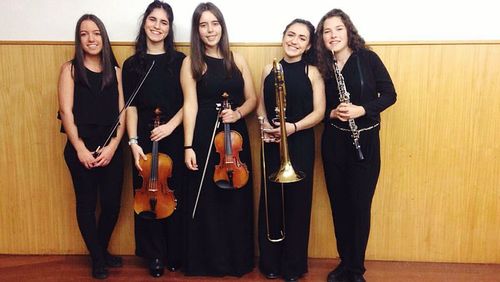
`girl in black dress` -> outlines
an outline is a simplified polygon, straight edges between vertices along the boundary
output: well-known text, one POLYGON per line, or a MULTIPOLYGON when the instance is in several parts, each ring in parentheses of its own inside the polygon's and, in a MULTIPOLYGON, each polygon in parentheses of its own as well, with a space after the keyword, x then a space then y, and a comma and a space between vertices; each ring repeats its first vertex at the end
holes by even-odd
MULTIPOLYGON (((192 20, 191 41, 191 55, 182 63, 181 80, 184 96, 184 113, 183 117, 185 144, 185 163, 189 170, 186 202, 190 217, 186 219, 187 237, 187 258, 184 270, 187 275, 222 276, 227 275, 240 276, 251 271, 254 266, 252 184, 251 179, 240 189, 222 189, 214 183, 214 166, 219 163, 219 157, 212 145, 211 151, 198 202, 197 197, 215 122, 219 118, 216 103, 221 102, 223 93, 228 93, 232 108, 221 111, 220 119, 223 123, 230 124, 231 129, 240 133, 243 138, 243 147, 239 155, 240 160, 252 171, 248 135, 244 117, 254 109, 256 100, 251 74, 243 57, 230 51, 226 28, 223 16, 219 9, 211 3, 202 3, 195 9, 192 20), (194 219, 192 214, 196 201, 197 205, 194 219)), ((223 130, 221 125, 217 131, 223 130)))
MULTIPOLYGON (((284 58, 279 62, 283 68, 284 80, 286 87, 286 128, 290 160, 295 170, 305 173, 305 178, 299 182, 283 184, 284 194, 284 216, 282 212, 282 202, 281 185, 265 179, 267 186, 267 208, 263 184, 261 190, 259 212, 259 242, 260 258, 259 267, 261 272, 269 279, 276 278, 280 276, 286 281, 297 281, 307 270, 308 243, 312 197, 313 173, 315 149, 314 132, 313 127, 322 120, 325 107, 323 80, 317 68, 311 65, 311 56, 314 39, 314 27, 310 22, 300 19, 296 19, 287 25, 283 34, 282 43, 284 58), (277 242, 270 242, 283 236, 284 240, 277 242), (268 211, 266 216, 266 207, 268 211)), ((263 124, 265 141, 280 139, 280 132, 279 123, 274 123, 276 102, 275 81, 272 63, 263 68, 261 96, 259 100, 258 115, 265 118, 263 124)), ((278 142, 265 143, 266 176, 279 170, 280 165, 280 147, 278 142)))
POLYGON ((76 198, 76 210, 78 225, 92 260, 92 277, 104 280, 108 275, 107 267, 122 267, 122 259, 109 253, 107 248, 119 214, 123 176, 123 163, 122 152, 119 145, 124 132, 124 116, 120 117, 120 123, 113 137, 105 146, 97 150, 105 142, 124 103, 121 82, 121 73, 111 48, 107 32, 101 20, 94 15, 86 14, 77 21, 75 36, 75 54, 74 59, 62 65, 58 86, 59 112, 62 123, 62 131, 66 133, 68 141, 64 150, 64 157, 71 174, 76 198), (101 212, 96 223, 96 208, 99 193, 101 212))
POLYGON ((171 7, 166 2, 154 1, 147 8, 144 14, 136 43, 136 53, 125 61, 123 77, 125 97, 129 97, 138 85, 153 62, 156 62, 133 102, 127 110, 127 129, 129 137, 129 144, 134 158, 133 175, 133 189, 140 189, 142 185, 142 180, 139 173, 142 169, 139 163, 140 158, 146 159, 146 154, 152 152, 152 141, 158 141, 159 152, 169 155, 173 162, 172 176, 168 180, 168 187, 173 190, 177 199, 177 208, 171 216, 161 220, 148 218, 146 213, 140 214, 135 214, 135 228, 136 254, 146 259, 148 263, 150 275, 157 277, 163 275, 165 262, 168 269, 173 271, 181 266, 182 258, 182 186, 182 180, 185 170, 183 162, 182 114, 182 106, 183 98, 179 79, 180 67, 185 56, 174 49, 174 36, 172 26, 174 18, 171 7), (153 129, 154 110, 160 108, 162 124, 153 129))
POLYGON ((325 80, 326 98, 326 115, 322 143, 322 155, 326 182, 331 204, 340 263, 328 276, 328 281, 363 281, 365 253, 369 235, 371 205, 380 170, 380 147, 379 134, 380 113, 396 102, 396 93, 390 76, 377 54, 367 48, 363 39, 358 33, 348 15, 338 9, 332 9, 320 20, 317 30, 318 37, 316 43, 317 49, 318 66, 325 80), (337 67, 343 77, 346 90, 350 93, 350 103, 339 102, 339 87, 334 71, 334 55, 337 67), (363 159, 353 144, 352 122, 353 120, 359 134, 359 144, 363 159))

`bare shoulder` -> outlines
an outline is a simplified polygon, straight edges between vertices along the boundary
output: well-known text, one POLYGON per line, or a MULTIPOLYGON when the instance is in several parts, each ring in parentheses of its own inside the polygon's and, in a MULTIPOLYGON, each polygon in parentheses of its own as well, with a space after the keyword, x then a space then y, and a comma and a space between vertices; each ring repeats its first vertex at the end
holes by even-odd
POLYGON ((121 68, 117 66, 115 66, 115 71, 117 76, 121 76, 122 72, 121 68))
POLYGON ((236 52, 231 52, 233 53, 233 57, 236 64, 240 69, 241 67, 246 65, 247 64, 245 58, 240 54, 236 52))
POLYGON ((61 75, 66 74, 71 74, 72 70, 72 62, 70 61, 69 61, 65 62, 65 63, 61 65, 61 75))
POLYGON ((113 67, 115 68, 115 72, 118 83, 120 83, 121 85, 122 79, 122 69, 118 66, 113 67))
POLYGON ((191 56, 187 56, 183 59, 182 64, 183 69, 185 67, 190 67, 191 65, 191 56))
POLYGON ((310 65, 309 66, 309 77, 312 79, 322 79, 321 75, 318 68, 316 66, 310 65))
POLYGON ((273 65, 271 64, 267 64, 263 69, 263 76, 267 76, 271 71, 273 67, 273 65))

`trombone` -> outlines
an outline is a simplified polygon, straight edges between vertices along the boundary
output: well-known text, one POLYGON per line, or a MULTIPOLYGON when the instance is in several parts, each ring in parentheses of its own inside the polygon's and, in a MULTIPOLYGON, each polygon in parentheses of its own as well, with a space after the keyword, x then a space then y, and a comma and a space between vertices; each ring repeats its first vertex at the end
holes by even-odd
POLYGON ((285 87, 283 70, 282 66, 274 58, 273 63, 273 70, 275 85, 276 103, 275 112, 276 116, 273 120, 279 120, 280 132, 281 136, 279 139, 273 138, 266 140, 264 136, 264 117, 260 116, 259 118, 261 135, 261 150, 263 167, 264 185, 264 192, 266 217, 267 239, 271 242, 279 242, 285 239, 285 213, 284 208, 285 204, 284 195, 284 188, 283 184, 297 182, 303 179, 305 175, 303 172, 295 170, 290 160, 287 137, 285 116, 286 114, 286 87, 285 87), (270 181, 281 184, 281 197, 282 219, 282 224, 280 232, 281 237, 277 238, 272 238, 270 234, 269 221, 268 195, 267 191, 264 143, 266 141, 279 141, 280 151, 280 168, 269 176, 270 181))

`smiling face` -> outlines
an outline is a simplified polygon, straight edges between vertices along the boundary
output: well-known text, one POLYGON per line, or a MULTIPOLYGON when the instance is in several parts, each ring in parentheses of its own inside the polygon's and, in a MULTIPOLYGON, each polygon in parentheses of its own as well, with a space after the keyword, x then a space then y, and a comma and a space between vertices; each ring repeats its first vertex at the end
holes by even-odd
POLYGON ((198 29, 201 40, 204 44, 207 49, 216 48, 221 38, 222 34, 222 29, 221 25, 219 21, 212 12, 208 11, 204 11, 200 18, 199 25, 198 29))
POLYGON ((325 20, 324 25, 322 36, 325 47, 329 50, 333 50, 336 53, 342 53, 346 52, 350 50, 347 29, 345 25, 342 21, 340 17, 331 17, 325 20))
POLYGON ((144 31, 145 31, 148 43, 159 44, 159 43, 163 44, 163 40, 168 36, 170 29, 170 23, 168 19, 167 14, 165 10, 161 8, 155 8, 147 17, 144 23, 144 31))
POLYGON ((310 34, 308 29, 306 25, 301 23, 293 24, 286 30, 282 39, 282 45, 285 55, 285 59, 290 62, 297 61, 301 60, 303 54, 311 47, 310 38, 310 34))
POLYGON ((79 34, 80 36, 81 46, 84 52, 89 55, 99 55, 101 52, 103 47, 103 43, 101 35, 101 32, 96 24, 91 20, 84 20, 81 24, 79 34))

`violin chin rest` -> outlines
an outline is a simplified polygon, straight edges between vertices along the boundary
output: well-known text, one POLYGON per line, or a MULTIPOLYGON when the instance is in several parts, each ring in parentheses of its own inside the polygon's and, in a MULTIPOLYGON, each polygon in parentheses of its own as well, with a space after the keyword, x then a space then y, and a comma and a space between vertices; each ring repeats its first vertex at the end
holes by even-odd
POLYGON ((144 211, 140 213, 139 212, 138 216, 144 219, 148 220, 152 220, 156 219, 156 213, 155 213, 151 211, 144 211))

